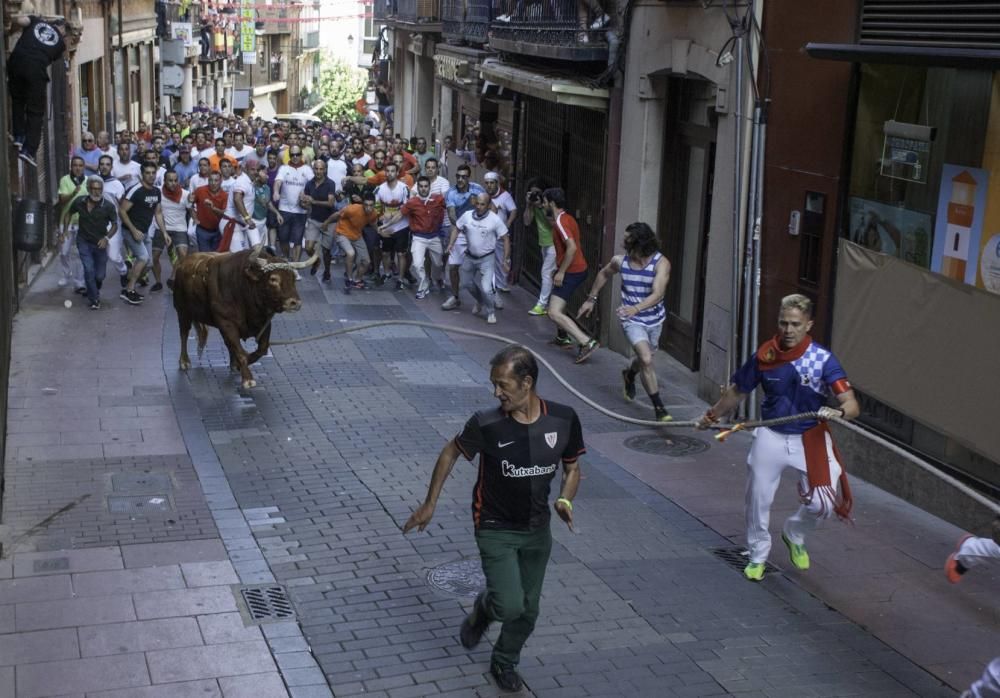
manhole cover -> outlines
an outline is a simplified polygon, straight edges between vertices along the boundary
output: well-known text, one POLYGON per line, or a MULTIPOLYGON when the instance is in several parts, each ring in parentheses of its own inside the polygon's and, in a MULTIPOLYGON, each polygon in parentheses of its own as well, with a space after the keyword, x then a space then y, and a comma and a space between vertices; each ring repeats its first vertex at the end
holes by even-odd
MULTIPOLYGON (((716 548, 710 549, 711 553, 732 568, 742 572, 749 562, 749 552, 745 549, 741 547, 734 547, 730 548, 716 548)), ((780 573, 780 570, 768 562, 765 562, 765 572, 774 573, 780 573)))
POLYGON ((122 514, 147 514, 157 512, 168 512, 173 510, 167 495, 158 494, 156 495, 114 496, 107 497, 109 513, 122 514))
POLYGON ((434 588, 453 595, 465 597, 474 597, 486 589, 486 581, 478 558, 469 558, 445 563, 429 570, 427 577, 428 584, 434 588))
POLYGON ((169 491, 172 487, 169 476, 165 474, 143 473, 120 473, 112 475, 112 487, 115 492, 121 492, 144 493, 169 491))
POLYGON ((675 435, 665 436, 657 434, 640 434, 626 438, 624 444, 627 448, 644 453, 674 457, 688 456, 708 450, 708 443, 699 439, 682 435, 675 435))
POLYGON ((265 586, 247 587, 241 588, 240 592, 252 622, 257 623, 272 621, 285 620, 294 616, 294 612, 290 601, 284 588, 277 585, 263 585, 265 586))

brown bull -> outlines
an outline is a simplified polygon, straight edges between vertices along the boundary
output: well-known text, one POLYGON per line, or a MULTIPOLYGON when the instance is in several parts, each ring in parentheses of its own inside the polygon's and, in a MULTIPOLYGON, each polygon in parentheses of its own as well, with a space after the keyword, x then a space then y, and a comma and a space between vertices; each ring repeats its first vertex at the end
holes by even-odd
POLYGON ((187 370, 191 364, 187 351, 187 340, 192 324, 197 328, 199 358, 207 342, 207 326, 218 327, 229 352, 231 369, 240 371, 243 389, 250 389, 256 384, 248 367, 268 352, 272 318, 275 313, 298 311, 302 304, 296 289, 296 269, 311 266, 318 258, 319 248, 317 244, 315 257, 303 262, 292 263, 262 252, 260 247, 233 253, 194 253, 180 260, 176 267, 172 285, 174 306, 177 313, 181 340, 180 369, 187 370), (257 349, 248 355, 240 341, 252 337, 257 339, 257 349))

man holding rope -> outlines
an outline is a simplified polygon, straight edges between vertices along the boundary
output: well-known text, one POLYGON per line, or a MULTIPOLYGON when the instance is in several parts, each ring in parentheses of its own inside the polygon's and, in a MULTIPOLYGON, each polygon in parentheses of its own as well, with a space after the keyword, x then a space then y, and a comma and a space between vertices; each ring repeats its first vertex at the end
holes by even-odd
POLYGON ((491 358, 491 381, 500 406, 473 414, 461 432, 446 444, 435 465, 427 496, 405 524, 402 531, 424 530, 432 518, 442 487, 460 454, 471 461, 479 455, 479 471, 472 508, 476 540, 488 589, 476 598, 472 611, 461 625, 460 641, 467 650, 477 646, 491 622, 498 621, 503 624, 492 654, 490 671, 502 690, 519 691, 523 683, 516 669, 522 648, 534 628, 539 611, 539 599, 552 544, 548 499, 550 484, 561 461, 563 473, 560 494, 552 509, 573 530, 573 505, 580 479, 578 457, 585 452, 581 424, 573 408, 542 400, 537 393, 538 365, 533 355, 522 346, 510 345, 491 358))
POLYGON ((849 518, 852 498, 839 455, 826 422, 830 418, 853 419, 859 415, 860 409, 844 370, 832 352, 814 342, 808 333, 812 326, 812 302, 804 295, 794 294, 782 299, 778 323, 779 333, 763 344, 752 358, 737 371, 719 401, 702 417, 699 427, 706 428, 731 412, 760 384, 765 393, 761 414, 764 420, 778 419, 808 412, 818 412, 819 421, 811 419, 756 429, 747 462, 746 517, 749 563, 744 570, 745 577, 752 581, 761 581, 771 545, 769 526, 770 509, 783 471, 790 467, 800 472, 799 492, 802 504, 783 526, 782 539, 788 549, 791 562, 799 570, 808 570, 810 563, 803 539, 820 521, 834 514, 843 519, 849 518), (831 394, 836 396, 840 408, 824 406, 831 394))

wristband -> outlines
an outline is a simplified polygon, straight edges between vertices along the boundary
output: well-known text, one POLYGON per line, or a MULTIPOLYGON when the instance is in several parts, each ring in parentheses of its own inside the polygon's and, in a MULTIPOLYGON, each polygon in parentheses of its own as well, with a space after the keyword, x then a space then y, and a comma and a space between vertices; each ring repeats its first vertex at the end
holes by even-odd
POLYGON ((556 500, 557 504, 559 502, 563 502, 571 513, 573 509, 572 501, 567 498, 561 497, 556 500))

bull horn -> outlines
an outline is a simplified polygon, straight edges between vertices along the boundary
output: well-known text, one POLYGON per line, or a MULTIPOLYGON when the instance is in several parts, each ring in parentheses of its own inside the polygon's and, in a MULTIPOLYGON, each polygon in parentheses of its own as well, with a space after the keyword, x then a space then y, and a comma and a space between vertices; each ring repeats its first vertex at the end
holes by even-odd
POLYGON ((319 260, 320 255, 321 245, 315 244, 313 255, 308 260, 297 262, 289 262, 289 266, 293 269, 304 269, 310 267, 319 260))
POLYGON ((257 259, 265 244, 261 243, 254 246, 248 260, 251 263, 257 262, 257 259))

